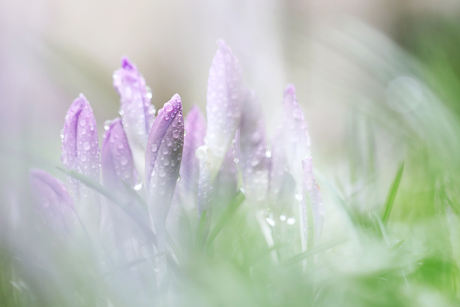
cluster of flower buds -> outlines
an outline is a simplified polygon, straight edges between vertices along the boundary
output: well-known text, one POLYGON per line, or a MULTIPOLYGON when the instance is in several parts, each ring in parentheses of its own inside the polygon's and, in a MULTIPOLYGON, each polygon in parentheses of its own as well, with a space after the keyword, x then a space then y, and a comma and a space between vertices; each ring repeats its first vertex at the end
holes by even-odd
POLYGON ((207 95, 206 118, 195 105, 184 120, 180 95, 176 94, 156 113, 150 101, 152 96, 136 66, 124 57, 121 66, 113 75, 113 83, 120 96, 120 117, 106 123, 101 149, 99 145, 96 123, 89 101, 81 94, 72 104, 67 113, 62 134, 62 162, 69 172, 81 174, 86 180, 85 185, 77 178, 69 176, 69 189, 61 182, 42 170, 32 170, 30 174, 31 185, 44 218, 53 228, 70 230, 80 224, 90 231, 100 233, 122 252, 124 258, 132 259, 138 248, 132 238, 153 237, 158 251, 165 251, 166 235, 180 236, 180 215, 184 213, 198 221, 203 213, 207 214, 216 206, 227 203, 239 193, 243 193, 247 204, 252 207, 260 222, 268 244, 273 244, 269 231, 278 223, 286 223, 299 229, 302 239, 306 240, 308 231, 314 229, 315 235, 319 235, 323 226, 324 212, 320 191, 314 176, 307 123, 296 98, 294 85, 288 85, 284 93, 282 122, 274 138, 268 140, 261 108, 255 93, 244 85, 238 60, 227 45, 221 39, 209 73, 207 95), (102 195, 94 186, 101 186, 107 193, 102 195), (307 227, 307 221, 313 222, 314 227, 307 227))

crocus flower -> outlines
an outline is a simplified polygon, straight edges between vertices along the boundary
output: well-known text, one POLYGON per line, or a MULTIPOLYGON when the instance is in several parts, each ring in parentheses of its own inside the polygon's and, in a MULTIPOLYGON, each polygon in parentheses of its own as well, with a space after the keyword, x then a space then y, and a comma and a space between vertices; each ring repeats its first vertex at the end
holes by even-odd
MULTIPOLYGON (((158 115, 154 122, 148 139, 146 156, 145 183, 147 200, 159 242, 159 246, 163 244, 162 240, 164 236, 165 223, 174 193, 179 174, 184 142, 184 124, 182 112, 181 98, 177 94, 172 97, 170 101, 164 104, 163 108, 159 110, 158 115)), ((160 249, 165 247, 159 247, 160 249)))
MULTIPOLYGON (((81 93, 80 96, 73 102, 68 111, 65 118, 65 122, 62 134, 62 152, 61 159, 66 168, 80 173, 97 182, 100 182, 100 171, 99 146, 96 123, 92 110, 88 102, 81 93)), ((81 184, 75 180, 71 179, 72 190, 78 201, 77 210, 82 221, 85 225, 93 229, 97 226, 99 217, 99 197, 95 192, 81 184)))
POLYGON ((197 155, 200 159, 200 177, 199 214, 206 207, 211 195, 212 183, 219 170, 230 145, 233 140, 240 121, 241 113, 241 109, 244 99, 244 87, 240 68, 237 59, 223 40, 218 40, 219 49, 214 57, 209 74, 207 96, 207 128, 203 146, 197 149, 197 155))
POLYGON ((188 198, 192 197, 196 197, 196 192, 198 188, 199 170, 199 161, 195 153, 198 147, 202 146, 204 143, 204 138, 206 131, 206 121, 202 113, 198 107, 194 105, 185 118, 185 132, 186 132, 184 140, 183 154, 180 171, 181 180, 179 185, 183 186, 184 191, 188 198))
MULTIPOLYGON (((104 135, 101 153, 102 181, 104 186, 120 199, 125 200, 129 200, 129 192, 127 191, 126 184, 132 187, 137 183, 137 174, 135 168, 131 150, 120 118, 113 119, 104 135)), ((132 259, 133 247, 132 235, 137 229, 132 220, 119 208, 114 204, 107 200, 108 204, 104 206, 103 223, 104 234, 111 238, 111 245, 121 249, 118 253, 122 259, 127 256, 132 259)))
POLYGON ((45 171, 37 169, 32 169, 29 173, 29 181, 33 195, 37 203, 39 215, 42 215, 44 222, 47 224, 59 234, 66 232, 71 232, 78 220, 74 207, 73 200, 68 191, 66 186, 60 181, 45 171))
POLYGON ((123 57, 121 64, 122 67, 115 72, 113 76, 113 84, 120 96, 120 111, 124 128, 133 154, 134 160, 138 172, 142 178, 145 166, 145 156, 147 141, 155 116, 155 107, 149 102, 152 96, 147 87, 144 79, 135 66, 127 57, 123 57))
POLYGON ((132 154, 121 120, 118 118, 112 120, 107 130, 104 135, 101 153, 101 160, 103 185, 107 187, 114 192, 122 196, 125 188, 124 182, 131 186, 135 185, 137 181, 137 173, 134 166, 134 162, 132 154))
POLYGON ((256 201, 261 201, 265 199, 268 191, 269 161, 267 157, 267 148, 265 136, 265 125, 262 114, 261 108, 253 91, 247 92, 247 99, 244 104, 239 131, 240 157, 239 161, 241 165, 243 175, 244 185, 247 197, 256 201))
POLYGON ((320 198, 320 194, 316 194, 310 183, 314 181, 314 177, 312 172, 311 157, 311 141, 308 132, 308 128, 303 113, 298 104, 295 93, 295 87, 290 84, 285 88, 283 106, 284 111, 283 126, 283 139, 288 168, 296 183, 296 197, 300 204, 301 231, 304 239, 303 243, 305 244, 307 236, 307 203, 305 197, 305 192, 311 193, 315 193, 315 196, 311 195, 309 197, 314 200, 313 206, 317 206, 316 215, 316 225, 317 233, 321 232, 322 222, 322 215, 319 213, 323 213, 322 204, 320 198), (304 185, 304 181, 309 183, 304 185))

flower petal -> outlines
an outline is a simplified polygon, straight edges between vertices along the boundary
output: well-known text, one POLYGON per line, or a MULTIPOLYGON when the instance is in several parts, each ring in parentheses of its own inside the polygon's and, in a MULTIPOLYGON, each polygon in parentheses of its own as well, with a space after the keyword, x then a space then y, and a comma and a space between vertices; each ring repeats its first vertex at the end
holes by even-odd
POLYGON ((184 142, 183 154, 180 171, 181 179, 181 186, 183 186, 187 195, 191 196, 191 194, 196 193, 198 187, 199 169, 199 161, 195 153, 198 147, 204 145, 204 138, 206 131, 206 122, 203 115, 197 106, 194 106, 187 115, 185 119, 185 130, 186 132, 184 142))
POLYGON ((111 190, 118 193, 125 190, 125 187, 122 180, 132 186, 136 184, 137 177, 132 154, 121 120, 116 117, 110 124, 108 129, 104 135, 101 153, 101 160, 103 184, 111 190))
POLYGON ((79 97, 74 101, 66 114, 63 132, 63 142, 61 159, 67 169, 79 172, 98 182, 100 174, 99 159, 99 147, 96 122, 93 114, 92 109, 82 93, 79 97))
POLYGON ((145 176, 147 201, 150 209, 157 233, 160 237, 164 229, 166 219, 174 193, 175 187, 179 176, 179 172, 183 150, 184 138, 184 124, 183 120, 181 100, 180 96, 176 93, 169 102, 165 103, 164 107, 158 111, 158 115, 154 122, 148 139, 146 155, 146 163, 145 176))
POLYGON ((207 157, 213 179, 216 175, 221 164, 234 137, 240 120, 242 103, 244 99, 244 87, 242 79, 241 70, 238 63, 238 59, 234 56, 231 50, 222 39, 218 41, 220 48, 216 53, 211 66, 208 79, 207 102, 207 129, 204 143, 208 152, 207 157))
POLYGON ((134 160, 138 173, 143 176, 144 169, 145 150, 150 130, 152 126, 155 116, 155 108, 150 102, 151 94, 148 90, 144 79, 135 66, 126 56, 122 60, 122 67, 116 71, 113 76, 113 84, 120 96, 120 111, 124 128, 131 148, 133 153, 134 160))
POLYGON ((38 210, 43 217, 46 223, 50 225, 54 230, 59 231, 65 230, 70 231, 78 220, 74 207, 72 198, 69 193, 66 186, 60 181, 45 171, 37 169, 31 169, 29 173, 29 181, 33 195, 39 207, 38 210))
POLYGON ((261 201, 266 198, 268 190, 269 162, 267 156, 267 152, 265 134, 265 125, 262 115, 262 111, 254 92, 248 90, 247 99, 244 104, 243 109, 240 126, 239 140, 240 156, 240 161, 243 175, 244 185, 247 197, 257 201, 261 201))

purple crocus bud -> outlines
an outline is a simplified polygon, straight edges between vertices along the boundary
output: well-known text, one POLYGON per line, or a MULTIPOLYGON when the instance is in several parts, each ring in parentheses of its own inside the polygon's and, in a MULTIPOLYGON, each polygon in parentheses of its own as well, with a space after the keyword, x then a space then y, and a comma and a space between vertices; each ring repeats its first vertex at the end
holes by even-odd
POLYGON ((315 236, 319 236, 322 230, 325 216, 324 207, 320 190, 313 173, 313 169, 312 158, 308 157, 302 161, 302 163, 304 174, 303 187, 304 191, 303 195, 308 194, 313 215, 313 220, 315 231, 315 236))
POLYGON ((159 249, 163 243, 165 223, 174 193, 175 187, 179 176, 179 172, 183 150, 184 138, 184 124, 182 112, 181 97, 176 93, 169 102, 165 103, 163 108, 159 110, 158 115, 153 124, 147 143, 145 176, 147 200, 157 234, 159 249))
POLYGON ((117 118, 110 122, 110 124, 108 129, 104 135, 101 153, 101 160, 103 184, 115 193, 123 194, 121 192, 125 190, 124 182, 132 186, 136 184, 137 177, 132 154, 121 120, 117 118))
POLYGON ((302 111, 297 101, 295 93, 295 87, 290 83, 285 89, 283 107, 284 111, 283 128, 283 139, 288 168, 296 183, 296 198, 300 203, 300 208, 301 228, 303 236, 303 247, 306 248, 307 228, 307 203, 305 197, 305 191, 309 192, 309 196, 312 206, 318 206, 316 214, 313 207, 313 214, 317 215, 315 228, 320 231, 323 223, 320 212, 324 213, 324 209, 320 209, 320 199, 314 188, 306 189, 307 185, 309 188, 314 180, 311 161, 311 141, 308 132, 308 128, 302 111), (310 192, 314 193, 316 195, 310 195, 310 192))
POLYGON ((53 229, 59 232, 66 231, 71 231, 78 221, 78 218, 75 211, 72 198, 69 193, 65 185, 60 181, 45 171, 37 169, 32 169, 29 173, 29 181, 32 193, 38 205, 38 211, 42 216, 46 224, 47 224, 53 229))
POLYGON ((194 196, 190 194, 196 193, 198 187, 199 169, 199 161, 195 153, 198 147, 202 146, 204 143, 204 138, 206 131, 206 122, 204 117, 200 110, 197 106, 194 106, 187 115, 185 119, 185 130, 186 132, 184 140, 183 154, 180 171, 181 181, 181 186, 183 186, 185 194, 189 197, 194 196))
POLYGON ((209 72, 206 109, 207 113, 207 128, 203 146, 200 146, 195 153, 200 160, 200 175, 198 193, 198 214, 201 215, 202 211, 207 208, 211 198, 212 184, 217 174, 231 143, 234 139, 240 121, 242 104, 245 98, 245 90, 242 79, 241 70, 238 63, 238 59, 234 56, 231 50, 222 39, 218 41, 219 48, 214 58, 209 72))
MULTIPOLYGON (((63 142, 61 159, 66 168, 80 173, 97 182, 101 181, 100 180, 99 147, 96 123, 92 110, 88 102, 81 93, 79 97, 74 101, 66 114, 62 137, 63 142)), ((96 231, 99 220, 99 195, 94 191, 80 183, 74 179, 69 179, 74 195, 79 202, 76 209, 82 221, 90 232, 96 231)))
POLYGON ((213 60, 209 73, 207 95, 207 129, 204 143, 206 148, 201 150, 206 158, 212 178, 216 175, 231 143, 235 136, 236 131, 240 121, 242 104, 245 98, 245 92, 238 60, 222 39, 218 41, 219 48, 213 60))
MULTIPOLYGON (((137 176, 130 147, 120 118, 113 119, 104 135, 101 153, 101 161, 103 185, 106 187, 120 199, 127 200, 129 196, 128 192, 124 183, 133 186, 136 184, 137 176)), ((137 229, 133 222, 119 207, 107 200, 107 205, 103 207, 102 222, 102 226, 103 234, 109 238, 107 248, 112 247, 120 252, 114 254, 114 260, 118 254, 118 260, 129 260, 130 255, 133 255, 133 234, 137 229)))
POLYGON ((152 96, 147 87, 144 79, 135 66, 127 57, 123 57, 121 64, 122 67, 115 72, 113 76, 113 84, 120 96, 120 113, 129 144, 132 151, 135 165, 138 172, 142 178, 145 167, 145 159, 146 146, 150 130, 152 126, 155 116, 155 107, 149 102, 152 96))
POLYGON ((288 166, 291 173, 299 186, 299 188, 303 177, 303 172, 301 166, 302 160, 303 160, 311 156, 311 151, 310 147, 311 143, 308 131, 308 127, 301 109, 296 98, 294 85, 290 84, 285 88, 284 94, 283 109, 284 109, 283 130, 284 135, 283 136, 285 150, 288 166))
POLYGON ((265 136, 265 125, 262 115, 262 110, 253 91, 248 91, 247 95, 247 99, 244 104, 241 120, 239 137, 240 161, 243 175, 244 185, 247 197, 260 202, 266 198, 268 190, 268 177, 269 173, 266 143, 265 136))
POLYGON ((66 115, 65 120, 62 137, 63 142, 62 149, 61 160, 67 169, 77 171, 94 180, 99 182, 100 171, 99 162, 99 147, 96 122, 93 113, 92 109, 82 93, 78 98, 74 100, 66 115))

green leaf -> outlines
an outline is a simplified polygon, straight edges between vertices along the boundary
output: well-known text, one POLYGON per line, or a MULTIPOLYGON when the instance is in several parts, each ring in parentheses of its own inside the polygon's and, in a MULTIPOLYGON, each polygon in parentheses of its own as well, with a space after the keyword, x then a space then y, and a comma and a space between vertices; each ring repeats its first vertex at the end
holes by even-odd
POLYGON ((391 186, 385 202, 384 208, 382 214, 382 218, 381 218, 384 225, 387 225, 391 212, 395 199, 399 186, 403 171, 404 167, 404 163, 402 163, 399 167, 395 178, 391 186))

